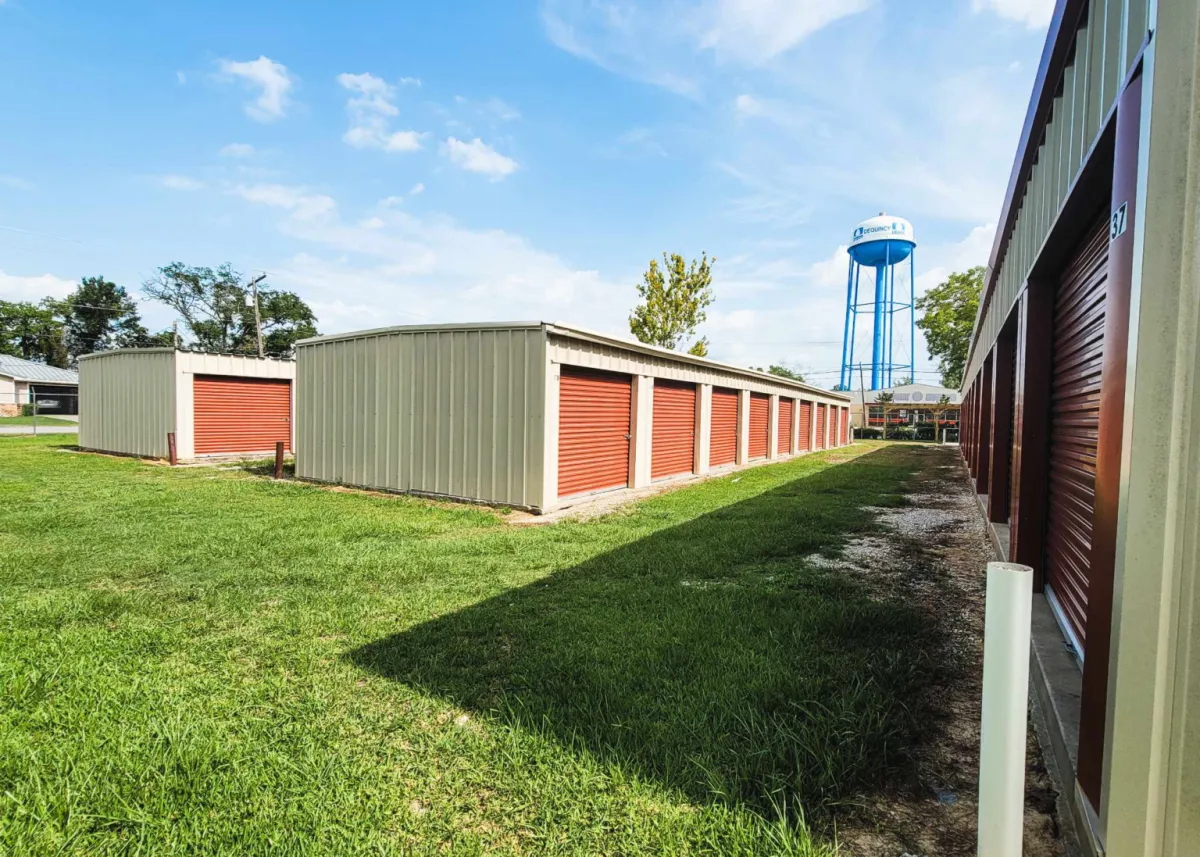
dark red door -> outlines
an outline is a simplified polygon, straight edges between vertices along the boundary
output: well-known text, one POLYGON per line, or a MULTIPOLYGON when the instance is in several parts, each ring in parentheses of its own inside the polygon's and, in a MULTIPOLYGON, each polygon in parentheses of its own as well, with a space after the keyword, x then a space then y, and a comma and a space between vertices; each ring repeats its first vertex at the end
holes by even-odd
POLYGON ((696 384, 655 379, 653 394, 651 469, 651 479, 660 479, 694 471, 696 405, 696 384))
POLYGON ((563 365, 560 370, 558 496, 563 497, 622 487, 628 485, 632 391, 631 376, 563 365))
POLYGON ((1046 584, 1055 605, 1082 647, 1086 644, 1086 621, 1095 510, 1095 482, 1099 427, 1100 389, 1103 357, 1109 238, 1107 219, 1094 229, 1063 275, 1056 293, 1053 334, 1049 485, 1046 542, 1046 584))
POLYGON ((816 447, 818 451, 826 448, 827 405, 821 404, 817 406, 816 447))

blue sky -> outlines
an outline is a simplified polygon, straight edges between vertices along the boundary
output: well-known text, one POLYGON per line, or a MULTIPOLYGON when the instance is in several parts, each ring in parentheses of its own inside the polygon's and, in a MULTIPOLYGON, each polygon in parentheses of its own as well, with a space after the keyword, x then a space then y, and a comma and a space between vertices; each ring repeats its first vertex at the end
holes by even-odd
MULTIPOLYGON (((661 251, 716 254, 715 302, 705 327, 715 358, 746 365, 786 360, 831 385, 840 356, 848 236, 856 223, 882 210, 912 219, 917 233, 917 293, 956 269, 985 264, 1053 0, 514 0, 507 2, 185 3, 0 0, 0 299, 31 299, 67 292, 80 277, 100 273, 132 289, 170 261, 268 271, 270 285, 296 291, 316 309, 323 333, 404 323, 542 318, 628 335, 626 319, 641 272, 661 251)), ((171 312, 147 302, 143 313, 154 326, 170 325, 171 312)), ((920 378, 932 365, 918 342, 920 378)))

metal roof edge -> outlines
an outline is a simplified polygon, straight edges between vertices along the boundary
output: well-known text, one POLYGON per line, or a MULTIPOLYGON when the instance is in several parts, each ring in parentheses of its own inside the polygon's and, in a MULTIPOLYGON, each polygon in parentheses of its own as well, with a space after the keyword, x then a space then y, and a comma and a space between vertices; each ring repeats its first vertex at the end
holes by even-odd
POLYGON ((738 374, 763 380, 849 403, 854 400, 848 393, 827 390, 802 382, 798 382, 776 375, 705 358, 656 346, 625 339, 575 326, 559 323, 546 324, 547 332, 599 342, 634 351, 666 358, 680 362, 720 369, 738 374))
POLYGON ((294 362, 294 358, 271 355, 260 357, 254 354, 237 354, 225 352, 185 349, 177 349, 169 347, 151 347, 147 348, 121 348, 102 351, 80 356, 78 361, 100 358, 120 354, 140 354, 161 353, 207 355, 227 357, 249 360, 255 360, 283 362, 294 362))
POLYGON ((153 347, 149 348, 121 348, 89 353, 76 358, 78 362, 119 354, 140 353, 174 353, 176 349, 168 347, 153 347))
POLYGON ((510 322, 477 322, 409 325, 399 325, 311 337, 297 341, 294 345, 296 348, 348 339, 364 338, 394 333, 407 333, 462 330, 494 330, 533 329, 545 327, 547 323, 540 321, 514 321, 510 322))

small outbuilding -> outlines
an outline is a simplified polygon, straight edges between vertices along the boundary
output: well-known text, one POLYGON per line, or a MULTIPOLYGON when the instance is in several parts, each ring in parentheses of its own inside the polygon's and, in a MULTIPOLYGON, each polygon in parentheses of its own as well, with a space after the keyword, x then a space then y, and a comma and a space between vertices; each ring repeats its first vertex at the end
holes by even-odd
POLYGON ((316 481, 508 505, 543 512, 608 492, 847 444, 850 397, 789 379, 560 324, 519 322, 398 327, 320 337, 297 342, 297 477, 316 481))
POLYGON ((0 354, 0 417, 19 416, 26 406, 36 404, 39 413, 60 416, 70 416, 78 413, 78 374, 73 370, 55 367, 9 355, 0 354))
POLYGON ((292 449, 292 429, 294 361, 289 360, 193 352, 168 348, 118 349, 80 357, 80 419, 79 442, 82 449, 155 458, 169 458, 169 435, 173 435, 178 461, 202 457, 272 453, 280 440, 292 449))

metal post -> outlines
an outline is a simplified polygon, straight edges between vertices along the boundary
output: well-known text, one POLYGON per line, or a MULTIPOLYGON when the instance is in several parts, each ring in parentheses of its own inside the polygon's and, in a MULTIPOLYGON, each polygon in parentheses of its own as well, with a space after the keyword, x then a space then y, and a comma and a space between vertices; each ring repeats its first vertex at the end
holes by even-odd
POLYGON ((35 388, 31 385, 29 389, 31 400, 31 407, 33 435, 37 436, 37 425, 38 407, 37 396, 35 388))
POLYGON ((274 474, 274 478, 278 480, 283 478, 284 462, 284 447, 285 445, 283 441, 277 441, 275 447, 274 474))
POLYGON ((910 367, 910 376, 915 384, 915 264, 915 246, 910 251, 910 367))
POLYGON ((847 350, 850 343, 847 337, 850 327, 851 308, 853 288, 854 260, 850 257, 847 282, 847 299, 846 314, 844 326, 844 335, 842 361, 840 377, 840 385, 842 389, 848 389, 848 381, 847 350))
MULTIPOLYGON (((858 305, 859 299, 859 288, 861 272, 861 267, 851 258, 851 264, 854 277, 853 298, 853 313, 851 317, 851 323, 849 345, 848 365, 850 370, 848 376, 852 370, 854 363, 854 350, 859 309, 858 305)), ((852 377, 848 382, 852 384, 852 377)))
POLYGON ((885 315, 883 311, 884 307, 884 297, 886 293, 886 268, 881 265, 876 267, 876 276, 874 306, 874 316, 872 358, 872 389, 879 389, 881 385, 881 370, 884 335, 885 315))
POLYGON ((176 443, 176 436, 174 432, 167 432, 168 454, 168 459, 171 466, 177 465, 178 461, 176 443))
POLYGON ((988 562, 987 571, 978 807, 978 857, 1020 857, 1022 850, 1025 770, 1033 572, 1029 566, 1003 562, 988 562))

